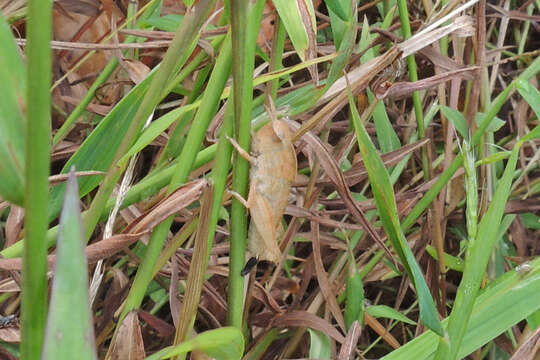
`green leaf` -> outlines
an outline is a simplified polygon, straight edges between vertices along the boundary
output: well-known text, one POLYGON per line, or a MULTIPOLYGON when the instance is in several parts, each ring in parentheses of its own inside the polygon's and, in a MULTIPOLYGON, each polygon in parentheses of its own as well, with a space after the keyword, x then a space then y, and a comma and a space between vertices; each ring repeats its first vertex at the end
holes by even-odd
POLYGON ((347 329, 349 329, 353 322, 357 319, 362 325, 364 318, 364 292, 361 275, 356 268, 356 264, 352 264, 353 268, 352 273, 347 277, 346 284, 346 304, 344 314, 344 318, 347 329))
POLYGON ((330 338, 325 334, 319 331, 308 328, 309 333, 311 342, 310 341, 309 359, 318 359, 322 360, 326 359, 330 360, 332 352, 332 347, 330 338))
POLYGON ((392 319, 413 325, 417 324, 395 309, 385 305, 373 305, 366 308, 366 312, 375 318, 379 318, 379 317, 392 319))
POLYGON ((341 20, 347 22, 350 18, 350 11, 346 11, 345 9, 349 9, 351 7, 346 5, 350 4, 350 1, 344 1, 345 7, 345 8, 341 5, 340 0, 325 0, 325 3, 329 11, 330 11, 337 15, 340 19, 341 20))
MULTIPOLYGON (((456 271, 463 272, 464 268, 464 261, 458 257, 455 257, 444 252, 443 256, 445 265, 446 266, 451 269, 456 271)), ((436 260, 438 260, 438 255, 436 250, 433 246, 429 245, 427 245, 426 250, 431 257, 436 260)))
POLYGON ((532 130, 528 133, 520 140, 521 144, 525 143, 524 142, 540 138, 540 125, 538 125, 532 130))
MULTIPOLYGON (((60 173, 67 173, 71 166, 75 166, 78 171, 90 170, 107 171, 121 142, 135 115, 141 102, 147 91, 153 76, 149 76, 140 83, 135 86, 107 115, 86 139, 78 150, 72 156, 68 161, 60 173), (96 149, 107 149, 107 151, 96 151, 96 149)), ((51 191, 50 198, 49 219, 55 219, 60 209, 66 185, 61 184, 54 187, 51 191)), ((86 195, 98 185, 104 176, 87 176, 78 178, 80 196, 86 195)))
POLYGON ((540 217, 532 213, 522 213, 524 214, 520 214, 521 219, 523 222, 524 226, 528 229, 532 229, 539 230, 540 228, 540 217))
POLYGON ((385 231, 392 245, 399 257, 413 283, 416 290, 420 309, 420 320, 429 328, 442 336, 443 332, 432 297, 419 266, 411 250, 408 245, 400 224, 393 188, 388 173, 369 136, 363 124, 362 124, 351 93, 349 92, 349 105, 351 109, 351 116, 355 129, 359 147, 362 157, 370 182, 377 209, 385 231))
POLYGON ((441 106, 440 108, 442 113, 453 125, 457 131, 464 139, 468 139, 469 135, 469 128, 465 119, 461 112, 458 111, 447 106, 441 106))
POLYGON ((462 279, 457 292, 448 327, 448 341, 446 337, 441 343, 437 355, 441 359, 454 359, 461 350, 461 346, 472 311, 473 305, 478 292, 492 251, 499 234, 499 228, 510 193, 513 176, 519 153, 519 143, 515 145, 504 172, 495 190, 493 199, 486 212, 479 223, 476 241, 470 242, 462 279))
POLYGON ((202 333, 193 338, 178 345, 168 347, 146 358, 146 360, 152 360, 165 359, 184 354, 194 350, 198 350, 218 360, 237 360, 241 358, 244 351, 244 340, 241 331, 233 327, 225 327, 217 329, 211 330, 202 333))
MULTIPOLYGON (((301 12, 297 0, 274 0, 273 3, 278 13, 281 20, 282 20, 286 30, 297 53, 303 62, 306 60, 306 55, 310 45, 309 40, 308 31, 314 31, 314 29, 306 29, 303 21, 301 12)), ((309 15, 313 15, 311 24, 315 24, 314 13, 309 15)))
POLYGON ((540 92, 532 85, 527 81, 520 79, 517 82, 517 89, 520 94, 525 100, 529 105, 536 115, 537 119, 540 119, 540 92))
POLYGON ((85 243, 80 215, 79 200, 76 178, 73 169, 68 179, 64 204, 60 221, 60 227, 57 244, 55 273, 52 287, 50 308, 44 345, 44 359, 97 359, 93 331, 93 325, 88 292, 87 262, 84 250, 85 243))
POLYGON ((168 15, 157 17, 152 17, 145 20, 140 25, 147 26, 152 26, 162 31, 175 32, 180 24, 184 17, 183 15, 177 14, 168 14, 168 15))
MULTIPOLYGON (((491 132, 495 132, 500 129, 500 128, 506 124, 507 123, 499 118, 495 117, 491 120, 491 121, 489 125, 486 130, 487 131, 491 132)), ((488 114, 484 113, 478 112, 475 117, 475 121, 477 125, 480 125, 488 114)))
MULTIPOLYGON (((514 270, 509 271, 487 287, 484 291, 476 300, 463 342, 458 355, 460 359, 465 357, 472 352, 478 349, 533 313, 540 309, 540 304, 537 300, 537 295, 540 291, 540 256, 530 262, 532 270, 523 276, 514 270)), ((399 348, 381 359, 384 360, 398 360, 407 359, 424 360, 433 359, 440 337, 433 332, 428 331, 399 348)), ((446 326, 449 319, 445 319, 442 323, 446 326)))
POLYGON ((25 131, 26 121, 25 117, 26 75, 26 70, 14 40, 9 26, 0 13, 0 46, 2 54, 0 58, 0 82, 2 86, 2 94, 0 98, 0 196, 4 199, 19 206, 23 206, 25 158, 25 131))

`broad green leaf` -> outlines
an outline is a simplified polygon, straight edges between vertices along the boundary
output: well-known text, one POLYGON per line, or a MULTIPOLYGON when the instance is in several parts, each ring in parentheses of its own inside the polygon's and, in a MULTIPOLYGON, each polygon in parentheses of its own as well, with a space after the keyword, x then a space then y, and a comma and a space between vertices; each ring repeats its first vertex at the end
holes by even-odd
MULTIPOLYGON (((274 0, 273 3, 282 21, 295 49, 302 61, 307 60, 306 56, 310 45, 309 40, 308 31, 315 33, 316 29, 306 29, 302 17, 301 11, 297 0, 274 0)), ((313 9, 310 15, 312 19, 311 23, 316 24, 313 9)), ((312 10, 312 2, 306 2, 306 4, 311 4, 311 8, 312 10)), ((308 10, 311 9, 307 5, 308 10)))
POLYGON ((325 0, 330 18, 330 23, 333 37, 333 41, 336 47, 339 48, 343 39, 345 35, 344 33, 346 29, 347 21, 349 21, 352 15, 351 1, 345 0, 325 0))
POLYGON ((348 330, 355 320, 358 320, 362 325, 364 318, 364 292, 361 275, 358 271, 355 263, 351 265, 353 268, 347 278, 346 283, 346 304, 344 314, 344 319, 348 330))
POLYGON ((60 221, 60 227, 57 244, 55 272, 52 286, 51 299, 43 352, 43 358, 52 360, 61 359, 97 359, 94 338, 92 317, 89 302, 87 268, 87 262, 84 250, 85 239, 80 216, 79 201, 76 178, 73 169, 68 178, 64 204, 60 221))
POLYGON ((417 324, 395 309, 385 305, 373 305, 366 308, 366 312, 375 318, 379 318, 379 317, 392 319, 413 325, 417 324))
POLYGON ((376 205, 380 217, 385 231, 392 246, 396 251, 416 290, 420 309, 420 320, 429 328, 442 336, 443 332, 432 297, 419 266, 411 250, 408 245, 399 220, 395 198, 389 175, 368 134, 363 124, 362 124, 351 94, 349 90, 349 103, 351 110, 351 118, 354 125, 358 143, 362 158, 367 171, 376 205))
MULTIPOLYGON (((444 252, 443 256, 445 265, 446 266, 451 269, 456 271, 463 272, 464 266, 464 262, 461 258, 455 257, 444 252)), ((431 257, 436 260, 438 260, 438 255, 436 249, 430 245, 426 245, 426 250, 431 257)))
POLYGON ((465 119, 462 113, 458 111, 447 106, 441 106, 440 108, 443 115, 452 123, 454 127, 457 131, 464 139, 468 139, 469 135, 469 128, 465 119))
POLYGON ((536 88, 527 81, 520 79, 517 82, 517 89, 520 94, 525 100, 529 105, 536 115, 537 119, 540 119, 540 93, 537 88, 536 88))
POLYGON ((2 86, 2 94, 0 98, 0 197, 19 206, 23 205, 25 158, 25 124, 26 70, 25 66, 20 56, 9 26, 0 13, 0 46, 1 50, 0 61, 0 82, 2 86))
POLYGON ((308 328, 308 331, 310 335, 310 342, 309 359, 318 359, 322 360, 326 359, 330 360, 332 352, 332 347, 330 338, 325 334, 319 331, 308 328))
POLYGON ((335 14, 343 21, 348 21, 350 17, 350 1, 334 0, 325 0, 325 3, 329 11, 330 11, 335 14))
POLYGON ((141 25, 147 26, 151 26, 163 31, 175 32, 180 24, 184 17, 183 15, 177 14, 169 14, 164 16, 154 16, 147 19, 142 22, 141 21, 141 25))
MULTIPOLYGON (((373 120, 375 127, 380 150, 384 153, 399 149, 401 145, 400 141, 388 117, 385 106, 383 102, 378 102, 372 114, 373 120)), ((365 16, 362 27, 361 38, 359 45, 359 49, 362 50, 368 48, 376 36, 371 34, 369 30, 369 24, 365 16)), ((362 63, 366 63, 375 57, 375 52, 373 48, 365 52, 361 59, 362 63)), ((368 90, 367 93, 368 99, 370 103, 375 100, 372 92, 368 90)), ((385 28, 383 24, 383 29, 385 28)))
MULTIPOLYGON (((526 274, 520 274, 514 270, 509 271, 487 287, 476 299, 472 313, 458 357, 463 358, 472 352, 478 349, 533 313, 540 309, 540 304, 537 300, 537 295, 540 291, 540 258, 536 258, 531 264, 531 271, 526 274)), ((399 348, 381 359, 384 360, 400 360, 404 359, 427 360, 433 359, 440 337, 433 332, 428 331, 399 348)), ((446 326, 449 319, 445 319, 441 322, 446 326)))
MULTIPOLYGON (((122 140, 150 84, 153 76, 149 76, 140 83, 135 86, 109 113, 86 139, 78 150, 68 161, 62 170, 62 173, 67 173, 71 166, 75 166, 78 171, 90 170, 107 171, 122 140), (104 149, 102 152, 95 149, 104 149)), ((50 198, 49 219, 54 219, 57 215, 60 209, 66 185, 61 184, 54 187, 51 191, 50 198)), ((85 196, 101 182, 103 176, 88 176, 78 178, 80 196, 85 196)))
POLYGON ((528 229, 532 229, 539 230, 540 228, 540 218, 539 216, 532 213, 522 213, 524 214, 520 214, 521 219, 523 222, 524 226, 528 229))
MULTIPOLYGON (((500 128, 506 124, 506 122, 497 117, 494 117, 487 128, 488 133, 489 132, 495 132, 500 129, 500 128)), ((481 124, 486 116, 486 113, 484 113, 478 112, 475 117, 475 121, 478 126, 481 124)))
POLYGON ((177 346, 170 346, 146 358, 146 360, 151 360, 166 359, 196 350, 201 351, 217 360, 238 360, 242 357, 244 350, 244 340, 241 331, 234 327, 225 327, 217 329, 211 330, 204 332, 189 340, 182 343, 177 346))
POLYGON ((538 125, 532 130, 528 133, 520 140, 521 144, 525 143, 524 142, 540 138, 540 125, 538 125))

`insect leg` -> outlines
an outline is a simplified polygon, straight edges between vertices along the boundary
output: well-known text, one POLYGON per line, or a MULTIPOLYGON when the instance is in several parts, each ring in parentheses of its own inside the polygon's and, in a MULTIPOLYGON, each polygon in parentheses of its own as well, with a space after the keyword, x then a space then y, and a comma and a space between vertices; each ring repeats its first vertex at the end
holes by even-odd
POLYGON ((227 140, 231 143, 238 153, 241 156, 251 163, 254 163, 256 159, 247 152, 233 139, 228 136, 226 136, 227 140))

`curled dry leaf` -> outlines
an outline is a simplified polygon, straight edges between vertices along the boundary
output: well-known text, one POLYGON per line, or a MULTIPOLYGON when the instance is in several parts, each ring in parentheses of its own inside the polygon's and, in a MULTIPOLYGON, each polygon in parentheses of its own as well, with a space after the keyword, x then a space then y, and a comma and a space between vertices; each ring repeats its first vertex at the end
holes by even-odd
POLYGON ((278 327, 308 327, 312 329, 321 331, 341 344, 343 344, 345 340, 342 334, 338 331, 327 321, 307 311, 292 311, 294 312, 287 313, 281 316, 276 317, 273 323, 273 326, 278 327))
POLYGON ((351 326, 348 332, 344 342, 340 350, 338 360, 346 360, 354 358, 353 354, 362 331, 360 324, 358 320, 355 320, 351 326))
POLYGON ((453 80, 457 77, 468 80, 472 80, 477 74, 479 67, 475 66, 464 68, 436 75, 414 82, 397 82, 388 86, 384 83, 378 87, 373 89, 377 98, 379 99, 383 99, 387 97, 401 97, 409 95, 416 91, 425 90, 436 86, 444 82, 453 80))
POLYGON ((537 358, 536 355, 538 353, 538 349, 540 345, 540 328, 537 328, 531 336, 522 343, 512 356, 510 360, 533 360, 537 358))
MULTIPOLYGON (((208 183, 204 178, 187 183, 173 192, 158 204, 140 216, 127 226, 122 233, 92 244, 86 247, 85 252, 89 263, 93 263, 99 260, 110 256, 115 253, 120 251, 150 232, 157 225, 172 215, 199 199, 203 188, 208 183)), ((22 258, 13 258, 11 259, 0 259, 0 269, 7 270, 22 270, 22 258)), ((53 268, 55 261, 55 255, 49 255, 47 258, 49 269, 53 268)))
POLYGON ((118 336, 116 336, 113 345, 112 343, 111 359, 116 360, 130 359, 131 360, 141 360, 145 358, 145 352, 138 316, 136 311, 131 311, 124 319, 118 330, 118 336))

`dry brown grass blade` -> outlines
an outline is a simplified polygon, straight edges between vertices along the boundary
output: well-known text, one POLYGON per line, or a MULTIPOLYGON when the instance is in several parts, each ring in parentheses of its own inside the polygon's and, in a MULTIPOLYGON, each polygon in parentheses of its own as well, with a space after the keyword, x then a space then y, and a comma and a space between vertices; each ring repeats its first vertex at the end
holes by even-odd
POLYGON ((351 326, 348 332, 344 342, 340 350, 338 360, 348 360, 354 358, 353 354, 355 350, 362 330, 360 324, 358 320, 355 320, 351 326))
POLYGON ((131 223, 124 229, 124 233, 130 232, 128 233, 142 232, 150 230, 173 214, 181 209, 186 207, 194 201, 199 199, 204 188, 207 184, 207 180, 203 179, 199 179, 188 183, 175 190, 158 204, 143 214, 131 223))
POLYGON ((210 214, 212 205, 213 190, 213 186, 205 182, 203 194, 201 201, 200 219, 195 240, 193 257, 190 264, 185 291, 184 299, 179 317, 179 326, 176 332, 174 344, 177 345, 184 341, 192 328, 195 320, 205 277, 207 264, 208 233, 209 229, 210 214))
POLYGON ((255 280, 253 290, 254 292, 252 296, 264 304, 270 309, 275 312, 279 314, 284 313, 277 302, 272 296, 266 288, 255 280))
MULTIPOLYGON (((89 245, 85 248, 85 252, 89 264, 95 263, 99 260, 109 257, 122 250, 148 233, 149 232, 116 235, 98 242, 89 245)), ((22 258, 12 258, 10 259, 0 259, 0 269, 5 270, 15 270, 20 271, 22 268, 22 258)), ((53 270, 56 259, 56 255, 49 255, 47 258, 48 266, 49 270, 53 270)))
POLYGON ((166 339, 173 336, 176 329, 168 323, 153 315, 145 311, 139 310, 138 314, 141 320, 145 322, 149 326, 157 332, 159 336, 166 339))
POLYGON ((540 344, 540 328, 537 328, 531 336, 517 349, 513 355, 510 360, 533 360, 537 359, 536 355, 538 351, 540 344))
POLYGON ((145 353, 143 340, 139 323, 138 315, 136 311, 131 311, 124 319, 119 328, 118 333, 112 345, 111 356, 110 358, 114 360, 141 360, 145 358, 145 353))
MULTIPOLYGON (((141 215, 126 227, 122 233, 92 244, 86 247, 85 252, 90 264, 110 256, 122 250, 136 241, 144 235, 148 234, 153 228, 165 219, 199 199, 203 188, 208 182, 203 179, 191 182, 177 189, 153 208, 141 215)), ((7 270, 21 270, 23 261, 19 258, 13 258, 11 259, 0 259, 0 269, 7 270)), ((49 255, 47 259, 50 270, 54 266, 55 260, 55 255, 49 255)))
POLYGON ((411 95, 414 91, 427 90, 445 82, 450 81, 458 77, 468 80, 472 80, 477 75, 479 67, 475 66, 465 68, 451 71, 436 75, 414 82, 398 82, 393 84, 389 87, 386 87, 384 83, 376 89, 374 89, 375 94, 378 99, 383 99, 387 97, 402 97, 411 95))
POLYGON ((398 349, 401 345, 399 343, 378 320, 373 317, 366 312, 365 311, 364 316, 365 323, 372 329, 388 344, 394 349, 398 349))
POLYGON ((320 331, 327 335, 341 344, 344 344, 345 339, 329 322, 313 314, 306 311, 294 311, 283 315, 276 317, 272 325, 276 327, 284 328, 289 327, 306 327, 320 331))
POLYGON ((324 226, 354 230, 363 230, 363 227, 359 226, 360 225, 351 224, 334 220, 325 217, 324 218, 322 214, 315 210, 310 210, 300 207, 292 205, 288 205, 285 212, 288 216, 289 215, 300 218, 304 218, 314 222, 316 222, 324 226))
MULTIPOLYGON (((361 208, 355 202, 346 183, 343 175, 335 161, 321 141, 310 132, 307 132, 301 137, 315 153, 322 167, 340 195, 343 201, 355 219, 360 222, 364 229, 382 249, 383 249, 390 259, 393 259, 393 255, 384 243, 379 235, 365 216, 365 215, 361 208)), ((298 131, 300 125, 290 120, 288 122, 295 131, 298 131)))
POLYGON ((315 266, 315 270, 319 286, 329 308, 336 321, 344 333, 346 332, 346 328, 344 318, 336 299, 336 296, 332 290, 332 287, 328 278, 328 274, 324 268, 321 251, 321 243, 319 235, 319 224, 313 221, 311 223, 313 256, 315 266))

